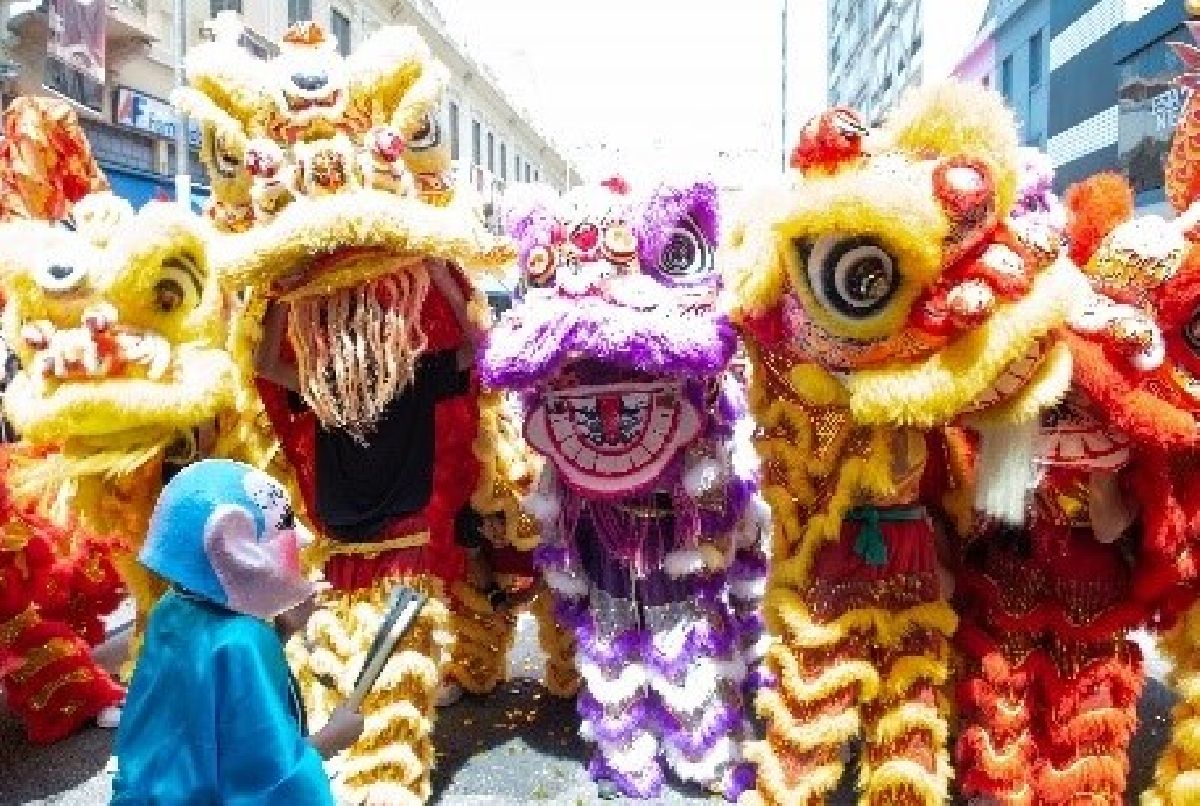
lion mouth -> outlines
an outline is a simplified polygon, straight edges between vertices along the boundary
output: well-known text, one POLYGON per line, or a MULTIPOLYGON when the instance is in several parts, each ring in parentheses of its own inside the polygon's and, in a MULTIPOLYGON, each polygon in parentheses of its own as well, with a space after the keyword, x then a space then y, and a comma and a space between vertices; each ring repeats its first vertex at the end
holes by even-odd
POLYGON ((1044 339, 1032 343, 1023 355, 1006 366, 1002 372, 995 380, 968 408, 967 413, 995 407, 1013 399, 1029 386, 1042 364, 1048 352, 1044 339))
POLYGON ((162 380, 170 367, 173 352, 170 342, 158 333, 125 327, 118 324, 116 311, 109 304, 89 308, 82 314, 80 327, 59 328, 49 321, 37 321, 25 325, 21 334, 26 346, 35 350, 30 369, 32 377, 44 384, 59 384, 68 382, 105 380, 117 378, 143 378, 155 381, 162 380))
POLYGON ((551 459, 567 484, 577 490, 600 497, 612 497, 656 483, 670 463, 699 432, 702 417, 688 397, 683 379, 637 371, 624 371, 611 366, 585 361, 565 373, 574 383, 563 382, 539 398, 526 419, 525 434, 532 447, 551 459))
POLYGON ((337 88, 322 96, 316 97, 311 97, 300 95, 284 90, 283 94, 289 111, 296 113, 334 109, 338 105, 343 92, 337 88))
POLYGON ((186 346, 162 356, 162 347, 156 348, 154 357, 145 359, 163 365, 163 371, 154 378, 150 377, 148 363, 119 365, 115 362, 89 373, 73 365, 64 377, 21 371, 4 394, 6 413, 17 432, 34 441, 56 443, 75 437, 96 437, 135 433, 145 435, 172 433, 211 419, 234 404, 236 392, 236 366, 224 350, 186 346))

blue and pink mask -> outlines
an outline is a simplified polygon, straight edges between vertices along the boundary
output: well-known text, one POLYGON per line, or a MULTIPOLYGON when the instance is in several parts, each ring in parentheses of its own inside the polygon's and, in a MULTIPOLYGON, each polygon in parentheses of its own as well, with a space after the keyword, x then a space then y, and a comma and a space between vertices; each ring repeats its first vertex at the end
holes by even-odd
POLYGON ((299 553, 310 537, 294 516, 288 494, 278 482, 251 466, 228 460, 205 460, 184 468, 164 487, 152 516, 149 532, 140 556, 141 563, 187 593, 238 612, 268 620, 310 598, 317 586, 303 575, 299 553))

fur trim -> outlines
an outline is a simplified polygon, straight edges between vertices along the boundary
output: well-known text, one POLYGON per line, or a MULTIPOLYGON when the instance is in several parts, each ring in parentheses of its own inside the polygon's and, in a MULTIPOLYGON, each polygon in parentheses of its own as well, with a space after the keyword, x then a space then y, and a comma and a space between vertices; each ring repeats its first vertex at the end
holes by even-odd
POLYGON ((668 765, 682 780, 707 784, 719 781, 723 770, 738 758, 738 749, 736 740, 729 736, 724 736, 700 759, 692 760, 674 746, 669 744, 664 748, 664 755, 668 765))
POLYGON ((764 596, 768 581, 764 578, 752 578, 750 579, 736 579, 731 582, 730 587, 730 593, 734 598, 746 601, 755 601, 759 600, 764 596))
POLYGON ((641 664, 630 663, 621 668, 615 677, 609 677, 599 665, 581 659, 579 669, 589 694, 607 707, 616 707, 632 698, 647 682, 647 672, 641 664))
POLYGON ((25 372, 17 376, 6 392, 5 409, 10 422, 23 437, 38 442, 55 444, 66 434, 119 439, 120 424, 128 424, 134 437, 145 436, 157 429, 170 435, 216 417, 219 412, 234 407, 236 391, 234 364, 227 354, 218 350, 185 350, 180 352, 170 378, 163 382, 144 380, 112 380, 101 383, 64 383, 48 395, 42 394, 38 384, 25 372))
POLYGON ((693 549, 680 549, 667 553, 663 561, 663 568, 668 575, 676 579, 697 574, 706 569, 704 559, 700 551, 693 549))
POLYGON ((1068 188, 1064 200, 1069 212, 1067 232, 1067 239, 1069 244, 1068 255, 1076 265, 1083 266, 1088 264, 1102 241, 1119 224, 1130 219, 1134 213, 1134 195, 1132 187, 1125 177, 1114 172, 1105 172, 1093 176, 1068 188))
MULTIPOLYGON (((902 424, 929 427, 970 409, 973 402, 982 397, 1011 364, 1019 360, 1065 321, 1068 311, 1065 290, 1073 287, 1075 270, 1059 262, 1037 276, 1028 295, 995 313, 980 326, 920 364, 900 369, 865 370, 853 374, 847 381, 851 410, 857 422, 902 424)), ((1067 390, 1065 386, 1055 391, 1059 397, 1067 390)))
POLYGON ((587 580, 579 575, 554 569, 545 569, 544 574, 547 584, 559 595, 567 599, 575 600, 587 598, 591 588, 587 580))
POLYGON ((948 799, 949 780, 951 776, 948 765, 939 764, 937 772, 931 772, 923 765, 906 758, 891 758, 870 773, 864 789, 868 802, 886 803, 892 798, 904 797, 906 803, 922 804, 926 806, 942 806, 948 799))
MULTIPOLYGON (((450 207, 434 207, 415 198, 399 197, 382 191, 366 190, 354 194, 351 205, 344 195, 297 199, 268 224, 237 235, 213 235, 212 264, 228 288, 259 287, 309 264, 314 257, 357 248, 384 250, 397 256, 410 255, 447 260, 465 267, 498 271, 516 256, 510 243, 484 232, 472 212, 450 207)), ((358 272, 342 282, 358 284, 374 278, 358 272)), ((393 263, 385 259, 376 262, 380 275, 392 269, 393 263)), ((314 281, 323 287, 336 281, 320 276, 314 281)))
POLYGON ((706 457, 689 463, 684 472, 682 480, 684 488, 691 497, 698 498, 711 491, 723 476, 721 465, 713 458, 706 457))
POLYGON ((551 524, 557 521, 561 508, 558 497, 551 493, 537 491, 529 494, 522 501, 523 509, 542 524, 551 524))

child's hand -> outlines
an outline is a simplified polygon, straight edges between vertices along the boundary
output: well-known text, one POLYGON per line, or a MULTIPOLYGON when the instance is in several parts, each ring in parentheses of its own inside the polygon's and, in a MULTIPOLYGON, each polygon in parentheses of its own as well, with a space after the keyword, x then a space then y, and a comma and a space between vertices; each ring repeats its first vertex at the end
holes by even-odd
POLYGON ((343 705, 334 709, 328 721, 309 741, 316 748, 323 758, 328 759, 351 746, 364 731, 364 718, 360 713, 343 705))

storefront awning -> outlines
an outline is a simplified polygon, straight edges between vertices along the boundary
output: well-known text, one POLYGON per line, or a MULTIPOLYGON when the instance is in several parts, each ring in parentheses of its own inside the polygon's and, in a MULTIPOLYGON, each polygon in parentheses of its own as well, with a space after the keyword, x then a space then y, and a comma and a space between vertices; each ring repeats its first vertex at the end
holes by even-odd
MULTIPOLYGON (((114 193, 129 202, 135 209, 139 209, 151 200, 169 201, 175 198, 173 177, 166 177, 123 167, 108 165, 101 162, 101 166, 108 178, 114 193)), ((194 211, 200 214, 209 194, 209 187, 197 184, 192 185, 191 203, 194 211)))

